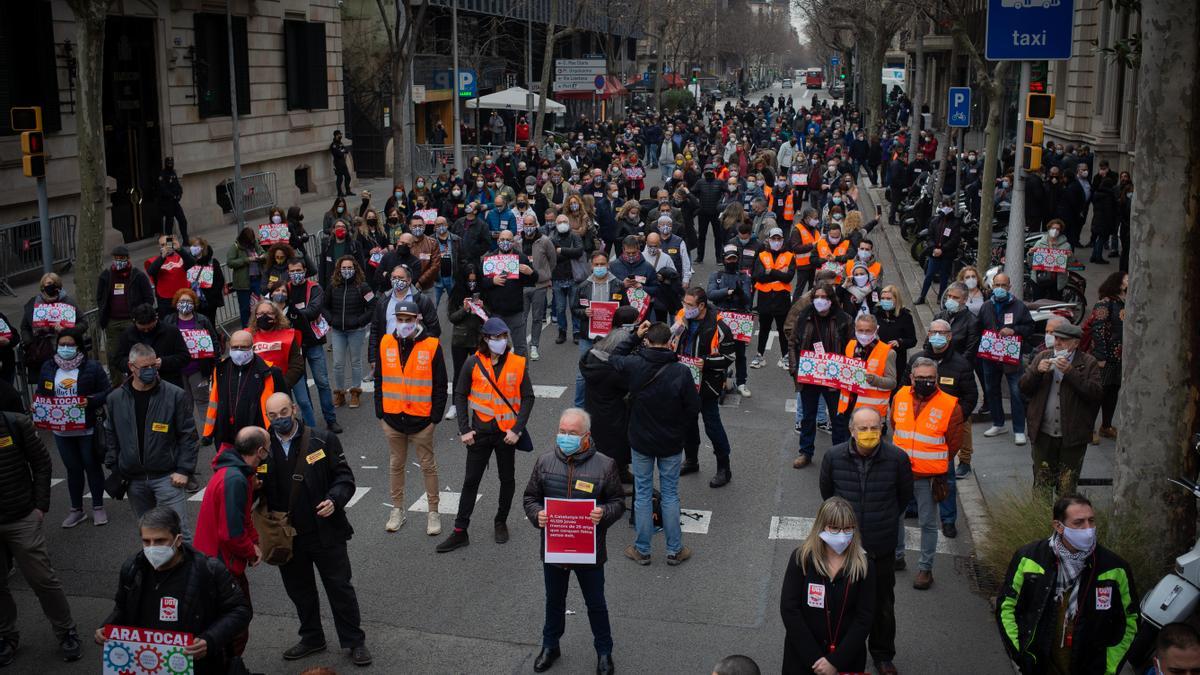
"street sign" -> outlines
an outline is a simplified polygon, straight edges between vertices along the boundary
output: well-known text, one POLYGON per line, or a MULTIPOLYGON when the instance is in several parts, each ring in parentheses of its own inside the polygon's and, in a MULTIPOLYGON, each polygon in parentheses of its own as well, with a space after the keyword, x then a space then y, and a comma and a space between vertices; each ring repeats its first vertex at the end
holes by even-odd
MULTIPOLYGON (((477 81, 476 72, 472 69, 461 68, 458 71, 459 79, 458 95, 463 98, 470 98, 477 96, 477 81)), ((453 78, 453 69, 436 72, 433 76, 432 81, 432 88, 436 90, 443 90, 452 88, 450 84, 453 78)))
POLYGON ((604 89, 606 81, 606 77, 603 75, 599 75, 595 77, 593 84, 596 90, 600 92, 604 89))
POLYGON ((947 123, 949 127, 969 127, 971 119, 971 90, 967 87, 949 87, 949 101, 947 111, 947 123))
POLYGON ((555 76, 576 75, 593 77, 605 74, 606 70, 606 64, 604 59, 558 59, 555 63, 555 76))
POLYGON ((1074 0, 988 0, 985 58, 989 60, 1065 60, 1071 58, 1073 41, 1074 0))
POLYGON ((645 71, 642 76, 642 80, 645 81, 649 81, 651 78, 651 74, 649 71, 645 71))
POLYGON ((835 56, 831 58, 831 65, 835 66, 839 65, 840 61, 839 57, 835 56))
POLYGON ((426 87, 423 85, 412 85, 412 100, 414 104, 423 104, 426 100, 426 87))

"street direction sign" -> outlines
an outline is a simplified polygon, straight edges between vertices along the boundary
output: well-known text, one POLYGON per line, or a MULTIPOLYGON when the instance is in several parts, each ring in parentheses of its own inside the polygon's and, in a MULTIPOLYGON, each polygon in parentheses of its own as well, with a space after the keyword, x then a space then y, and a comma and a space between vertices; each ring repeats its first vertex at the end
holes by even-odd
POLYGON ((1074 0, 988 0, 985 58, 989 60, 1065 60, 1071 58, 1073 42, 1074 0))
POLYGON ((839 65, 840 61, 839 57, 835 56, 831 58, 831 65, 835 66, 839 65))
POLYGON ((604 89, 606 83, 606 79, 604 75, 597 75, 595 78, 593 83, 595 88, 599 91, 604 89))
POLYGON ((947 111, 947 123, 949 127, 969 127, 971 119, 971 90, 967 87, 949 87, 949 99, 947 111))

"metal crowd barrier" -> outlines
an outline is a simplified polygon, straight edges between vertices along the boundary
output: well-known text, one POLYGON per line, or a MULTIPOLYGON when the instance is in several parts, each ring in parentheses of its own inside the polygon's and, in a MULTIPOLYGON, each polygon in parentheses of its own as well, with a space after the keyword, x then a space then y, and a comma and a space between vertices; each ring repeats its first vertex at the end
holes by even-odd
MULTIPOLYGON (((417 144, 415 150, 414 169, 419 173, 436 174, 442 172, 447 172, 454 167, 453 145, 417 144)), ((464 162, 469 163, 473 157, 483 157, 488 154, 498 155, 503 146, 493 145, 463 144, 463 150, 464 162)), ((461 173, 463 167, 459 167, 461 173)))
MULTIPOLYGON (((274 172, 261 172, 246 175, 241 178, 241 185, 242 213, 247 214, 261 210, 266 210, 275 206, 276 188, 276 177, 274 172)), ((235 181, 231 178, 223 182, 231 206, 234 204, 235 190, 235 181)))
MULTIPOLYGON (((43 268, 43 253, 40 220, 33 218, 0 225, 0 293, 15 297, 16 293, 12 284, 13 279, 24 275, 35 276, 40 274, 43 268)), ((61 272, 69 268, 75 259, 76 245, 76 215, 55 215, 50 218, 54 266, 61 272)))

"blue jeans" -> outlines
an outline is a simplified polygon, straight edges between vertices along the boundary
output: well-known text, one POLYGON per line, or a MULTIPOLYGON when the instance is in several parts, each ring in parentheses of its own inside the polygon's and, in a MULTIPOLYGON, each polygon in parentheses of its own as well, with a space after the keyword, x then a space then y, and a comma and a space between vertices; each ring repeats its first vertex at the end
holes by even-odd
POLYGON ((940 520, 944 524, 950 523, 951 524, 955 523, 957 519, 957 495, 955 469, 956 465, 955 459, 951 458, 948 463, 948 470, 946 476, 949 490, 947 498, 939 503, 940 520))
POLYGON ((993 426, 1003 427, 1005 423, 1001 390, 1001 379, 1006 380, 1009 389, 1011 413, 1014 433, 1024 433, 1026 428, 1023 402, 1018 385, 1021 374, 1021 370, 1011 373, 1005 373, 1003 364, 983 359, 983 367, 987 390, 987 398, 990 402, 990 408, 993 426))
POLYGON ((660 163, 662 181, 665 183, 670 179, 673 173, 675 167, 674 167, 673 163, 660 163))
POLYGON ((848 437, 845 416, 836 413, 839 394, 837 390, 813 385, 801 385, 800 398, 802 412, 799 453, 807 456, 811 459, 815 453, 815 439, 819 400, 824 398, 832 428, 832 445, 837 445, 846 441, 848 437))
MULTIPOLYGON (((937 503, 933 501, 931 478, 914 478, 913 486, 914 492, 913 500, 917 505, 918 521, 921 533, 918 566, 918 570, 931 571, 939 535, 938 528, 938 516, 937 503)), ((896 558, 902 558, 906 548, 905 544, 906 538, 904 520, 901 516, 898 527, 896 558)))
POLYGON ((654 481, 654 469, 656 462, 658 467, 663 529, 666 540, 666 551, 670 556, 677 553, 683 548, 678 484, 683 456, 683 452, 667 457, 656 457, 643 454, 632 448, 631 455, 631 464, 635 485, 634 507, 636 532, 635 547, 640 554, 649 555, 651 551, 651 542, 654 532, 652 505, 652 496, 654 481))
POLYGON ((454 281, 453 277, 440 277, 435 283, 433 288, 435 295, 435 300, 434 302, 435 308, 439 306, 441 298, 444 293, 449 294, 452 290, 454 285, 454 281))
POLYGON ((187 496, 183 487, 177 487, 172 484, 169 475, 152 479, 135 479, 130 481, 127 494, 136 519, 155 506, 164 506, 173 510, 179 515, 182 525, 182 531, 186 542, 192 543, 192 531, 191 520, 187 514, 186 503, 187 496))
POLYGON ((554 318, 561 332, 566 332, 568 317, 570 317, 574 332, 578 333, 580 329, 580 323, 571 310, 570 303, 574 285, 572 281, 553 281, 554 307, 554 318))
MULTIPOLYGON (((324 345, 319 344, 303 349, 306 358, 309 372, 311 373, 318 391, 319 399, 326 424, 336 422, 336 413, 333 403, 332 392, 330 387, 328 371, 326 364, 325 349, 324 345)), ((361 382, 361 376, 358 381, 361 382)))
MULTIPOLYGON (((818 399, 818 404, 816 416, 818 425, 819 424, 828 422, 828 409, 825 402, 825 399, 822 397, 818 399)), ((797 391, 795 399, 795 422, 796 426, 800 426, 803 418, 803 411, 801 394, 797 391)))
POLYGON ((251 308, 251 295, 261 295, 261 277, 250 279, 250 286, 248 290, 237 290, 236 292, 239 304, 239 309, 241 322, 241 326, 244 327, 248 325, 251 308))
POLYGON ((565 630, 566 600, 571 573, 574 571, 587 607, 589 621, 593 635, 595 648, 598 655, 611 654, 613 645, 609 616, 604 593, 604 564, 567 568, 552 564, 544 564, 545 604, 545 617, 543 629, 542 646, 549 649, 559 648, 559 641, 565 630))
POLYGON ((363 375, 363 349, 368 329, 364 327, 350 331, 331 330, 328 336, 333 349, 334 373, 334 385, 336 389, 341 390, 347 389, 345 377, 347 360, 349 361, 351 378, 349 387, 361 387, 363 375))
MULTIPOLYGON (((727 467, 731 450, 730 444, 720 416, 719 400, 716 396, 701 394, 700 418, 703 422, 705 434, 713 445, 713 451, 717 461, 718 468, 727 467)), ((699 421, 693 420, 686 430, 685 455, 688 461, 694 461, 698 459, 698 452, 700 444, 699 421)))
POLYGON ((93 443, 94 437, 90 429, 88 435, 74 436, 54 436, 56 445, 67 471, 68 492, 72 509, 82 509, 82 498, 85 478, 91 494, 93 508, 103 507, 104 483, 104 475, 100 461, 95 455, 93 443))
POLYGON ((647 158, 650 163, 650 168, 655 168, 659 167, 659 155, 661 148, 661 143, 651 143, 647 145, 647 158))
POLYGON ((938 297, 940 299, 945 290, 950 269, 950 264, 951 260, 948 256, 950 252, 943 250, 943 257, 937 257, 930 256, 927 261, 924 280, 923 281, 921 291, 918 297, 924 300, 935 277, 937 278, 939 285, 938 297))
POLYGON ((581 372, 578 368, 579 361, 594 345, 593 341, 581 335, 579 341, 579 347, 577 363, 577 376, 575 383, 574 406, 578 408, 584 408, 585 388, 585 382, 581 372))
POLYGON ((300 409, 303 420, 310 427, 315 427, 316 423, 311 399, 307 382, 307 373, 293 386, 292 395, 296 404, 300 409))

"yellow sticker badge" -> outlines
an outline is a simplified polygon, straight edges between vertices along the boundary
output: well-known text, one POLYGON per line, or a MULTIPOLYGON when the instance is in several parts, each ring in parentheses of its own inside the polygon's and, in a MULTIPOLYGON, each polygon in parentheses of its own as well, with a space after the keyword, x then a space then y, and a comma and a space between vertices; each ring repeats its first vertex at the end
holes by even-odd
POLYGON ((13 440, 12 436, 4 436, 0 438, 0 448, 4 448, 9 447, 13 445, 13 440))
POLYGON ((595 486, 591 483, 580 480, 577 480, 575 484, 575 489, 584 492, 588 493, 592 493, 595 486))
POLYGON ((306 456, 306 462, 311 465, 320 460, 326 457, 323 449, 310 454, 306 456))
POLYGON ((162 432, 164 433, 169 431, 169 425, 166 423, 152 423, 151 429, 155 432, 162 432))
POLYGON ((940 377, 939 381, 941 385, 954 386, 954 378, 950 377, 940 377))

